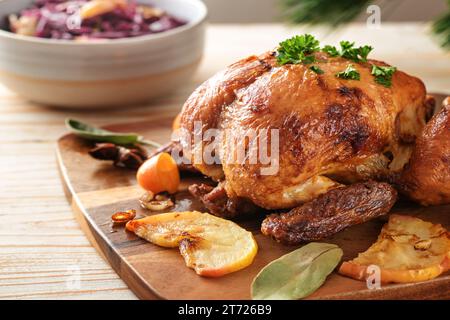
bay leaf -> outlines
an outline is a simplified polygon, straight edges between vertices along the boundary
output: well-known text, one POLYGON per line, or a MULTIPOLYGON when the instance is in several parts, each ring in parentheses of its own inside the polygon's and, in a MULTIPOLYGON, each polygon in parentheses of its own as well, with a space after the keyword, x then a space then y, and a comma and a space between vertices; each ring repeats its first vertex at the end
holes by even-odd
POLYGON ((157 148, 161 146, 157 143, 149 140, 144 140, 142 136, 134 133, 125 133, 115 132, 95 127, 81 121, 73 119, 66 119, 66 125, 69 130, 75 134, 85 139, 97 142, 106 142, 113 143, 119 145, 123 145, 144 144, 152 146, 157 148))
POLYGON ((253 281, 251 291, 252 299, 259 300, 287 300, 300 299, 308 296, 318 289, 325 281, 327 277, 335 268, 340 261, 343 253, 339 247, 333 244, 321 243, 312 242, 300 248, 273 261, 264 267, 258 274, 253 281))

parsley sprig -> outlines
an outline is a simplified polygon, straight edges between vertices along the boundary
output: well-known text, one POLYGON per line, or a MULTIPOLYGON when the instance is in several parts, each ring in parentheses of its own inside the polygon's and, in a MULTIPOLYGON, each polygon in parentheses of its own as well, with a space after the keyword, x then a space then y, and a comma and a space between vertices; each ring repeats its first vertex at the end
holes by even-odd
POLYGON ((339 56, 356 62, 366 62, 368 55, 373 49, 373 47, 366 45, 358 47, 354 47, 355 43, 347 41, 340 41, 340 51, 334 46, 327 45, 321 49, 330 55, 330 56, 335 57, 339 56))
POLYGON ((349 64, 345 70, 340 72, 336 73, 336 77, 344 79, 356 80, 360 80, 360 73, 356 70, 352 64, 349 64))
POLYGON ((391 87, 392 83, 392 77, 396 70, 396 67, 372 65, 372 69, 371 74, 374 75, 375 79, 376 82, 386 87, 391 87))
POLYGON ((340 56, 340 52, 337 50, 335 46, 327 45, 323 47, 322 50, 323 51, 327 53, 332 57, 335 57, 340 56))
MULTIPOLYGON (((314 53, 319 51, 323 51, 332 57, 341 57, 358 63, 363 62, 367 62, 367 58, 369 54, 373 49, 371 46, 367 45, 356 47, 354 42, 345 41, 341 41, 339 50, 335 46, 325 45, 321 50, 319 41, 313 36, 309 34, 305 34, 295 36, 280 43, 277 52, 277 61, 280 65, 291 64, 311 64, 317 62, 321 62, 316 60, 314 53)), ((376 82, 386 87, 391 87, 392 77, 397 68, 393 67, 387 67, 377 66, 372 64, 372 70, 371 72, 374 77, 376 82)), ((336 77, 343 79, 356 80, 360 80, 360 74, 352 64, 348 64, 345 70, 335 74, 336 77)), ((317 65, 313 65, 308 68, 319 75, 325 72, 317 65)))
POLYGON ((279 44, 278 52, 277 57, 277 62, 282 65, 287 64, 297 64, 301 63, 308 64, 313 63, 315 60, 313 53, 320 50, 320 44, 318 40, 313 36, 309 34, 302 35, 298 35, 284 41, 279 44))
POLYGON ((321 68, 315 65, 314 65, 309 68, 309 69, 318 74, 323 74, 324 72, 321 68))

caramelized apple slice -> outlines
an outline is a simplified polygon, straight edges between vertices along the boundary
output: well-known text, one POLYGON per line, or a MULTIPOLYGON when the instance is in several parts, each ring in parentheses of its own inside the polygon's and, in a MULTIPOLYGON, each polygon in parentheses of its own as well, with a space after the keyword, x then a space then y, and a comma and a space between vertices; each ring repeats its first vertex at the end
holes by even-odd
POLYGON ((81 7, 80 12, 80 17, 84 20, 92 18, 96 16, 104 14, 112 11, 118 8, 127 8, 127 0, 93 0, 86 3, 81 7))
POLYGON ((173 212, 149 216, 145 218, 128 222, 126 228, 141 237, 155 244, 165 247, 179 247, 181 253, 185 260, 187 266, 195 270, 198 275, 210 277, 218 277, 244 268, 251 264, 257 252, 257 245, 252 234, 231 221, 208 214, 194 211, 186 212, 173 212))
POLYGON ((404 283, 424 281, 432 279, 436 277, 450 269, 450 236, 446 229, 439 224, 436 225, 414 217, 398 215, 392 215, 387 223, 383 228, 376 242, 366 251, 358 255, 358 257, 351 261, 342 263, 338 273, 360 280, 367 279, 367 267, 370 265, 375 265, 379 267, 381 271, 381 282, 386 283, 392 282, 399 283, 404 283))

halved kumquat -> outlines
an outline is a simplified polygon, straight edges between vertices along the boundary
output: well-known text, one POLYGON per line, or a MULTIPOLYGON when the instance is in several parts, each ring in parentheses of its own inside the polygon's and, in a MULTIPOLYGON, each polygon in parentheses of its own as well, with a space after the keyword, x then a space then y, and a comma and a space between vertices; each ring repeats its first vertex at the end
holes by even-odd
POLYGON ((175 193, 178 189, 180 182, 180 175, 176 161, 167 153, 161 153, 149 159, 142 164, 138 170, 137 175, 137 179, 138 183, 142 188, 155 194, 166 191, 170 193, 175 193))

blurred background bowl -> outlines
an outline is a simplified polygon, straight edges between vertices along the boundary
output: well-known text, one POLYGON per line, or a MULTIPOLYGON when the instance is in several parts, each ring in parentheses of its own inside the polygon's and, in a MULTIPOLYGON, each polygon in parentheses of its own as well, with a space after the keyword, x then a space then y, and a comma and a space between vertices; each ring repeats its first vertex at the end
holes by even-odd
MULTIPOLYGON (((31 100, 45 105, 76 108, 101 107, 114 107, 145 102, 169 92, 190 78, 201 60, 204 44, 205 23, 207 10, 201 0, 140 0, 139 3, 150 4, 165 10, 170 14, 188 22, 186 25, 161 33, 131 38, 108 40, 98 40, 90 42, 76 42, 68 40, 58 40, 24 36, 0 30, 0 81, 15 92, 31 100)), ((31 4, 33 0, 0 0, 0 21, 4 22, 9 14, 16 13, 31 4)))

